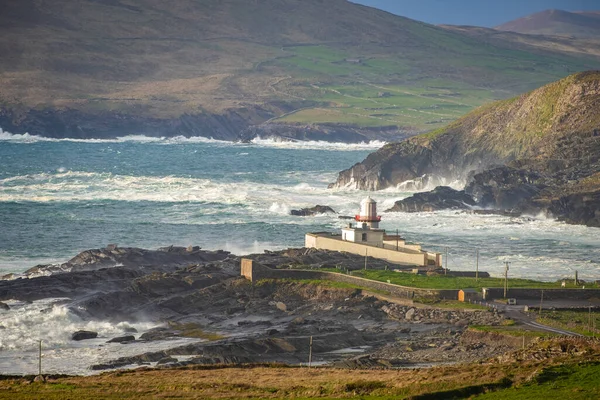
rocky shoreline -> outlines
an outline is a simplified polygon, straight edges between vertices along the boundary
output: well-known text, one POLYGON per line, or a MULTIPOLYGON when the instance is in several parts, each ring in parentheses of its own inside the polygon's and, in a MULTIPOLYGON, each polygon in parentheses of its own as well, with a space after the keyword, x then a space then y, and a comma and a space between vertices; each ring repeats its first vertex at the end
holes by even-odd
POLYGON ((48 109, 42 110, 32 109, 23 114, 0 107, 0 128, 14 134, 29 134, 48 138, 93 139, 112 139, 126 135, 141 134, 151 137, 204 137, 217 140, 236 142, 250 142, 256 138, 280 141, 318 141, 353 144, 374 141, 398 141, 419 133, 413 129, 394 126, 374 127, 364 127, 348 124, 295 124, 268 122, 286 109, 251 107, 243 110, 227 110, 221 114, 200 113, 196 114, 184 114, 177 117, 159 118, 116 111, 95 113, 72 109, 48 109))
MULTIPOLYGON (((225 252, 208 252, 194 247, 184 248, 171 246, 156 250, 117 247, 86 251, 65 263, 69 268, 47 271, 48 275, 39 276, 46 266, 35 267, 37 276, 0 281, 0 301, 13 300, 28 302, 63 297, 60 304, 83 321, 106 321, 116 325, 125 321, 152 322, 161 326, 146 332, 135 333, 129 328, 102 341, 112 341, 119 346, 189 337, 191 343, 161 351, 120 358, 90 366, 94 371, 155 363, 168 366, 197 364, 273 362, 295 364, 308 362, 309 338, 313 338, 313 361, 354 367, 403 365, 432 362, 452 362, 501 354, 507 346, 490 346, 483 351, 468 351, 460 342, 470 324, 502 324, 503 315, 487 310, 450 311, 394 304, 359 289, 334 287, 314 282, 266 280, 253 284, 240 276, 240 258, 225 252), (399 356, 394 346, 412 347, 412 355, 399 356), (428 352, 417 351, 432 340, 437 345, 427 344, 428 352)), ((267 265, 282 268, 300 264, 316 268, 342 263, 352 269, 365 265, 362 257, 349 254, 308 249, 290 249, 247 256, 267 265)), ((69 332, 85 342, 94 336, 95 332, 69 332)), ((369 267, 385 269, 388 263, 374 263, 369 267)), ((14 310, 4 309, 0 313, 10 313, 14 310)))

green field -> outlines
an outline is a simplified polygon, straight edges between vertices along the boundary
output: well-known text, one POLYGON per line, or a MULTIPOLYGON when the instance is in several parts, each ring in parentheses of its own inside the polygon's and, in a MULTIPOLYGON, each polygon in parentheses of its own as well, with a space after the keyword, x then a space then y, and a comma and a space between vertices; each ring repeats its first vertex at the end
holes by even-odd
MULTIPOLYGON (((418 288, 441 289, 462 289, 471 288, 480 289, 486 287, 504 287, 504 279, 500 278, 481 278, 457 277, 441 275, 429 276, 401 272, 374 270, 359 270, 353 272, 351 275, 388 283, 418 288)), ((561 288, 561 282, 546 282, 524 279, 512 279, 508 278, 508 284, 509 288, 541 288, 539 289, 561 288)), ((567 284, 567 288, 575 288, 572 282, 567 284)))
MULTIPOLYGON (((275 121, 294 123, 342 123, 363 126, 386 126, 393 125, 424 131, 432 130, 443 126, 483 104, 508 97, 519 90, 531 89, 564 76, 565 70, 549 64, 547 55, 543 57, 517 50, 495 48, 484 54, 474 54, 472 43, 458 41, 454 38, 449 38, 455 48, 463 49, 464 53, 444 54, 448 68, 468 70, 471 76, 455 77, 438 71, 430 53, 413 48, 410 54, 381 54, 333 48, 324 45, 308 46, 291 46, 281 49, 284 55, 266 64, 289 72, 294 77, 293 82, 283 81, 276 86, 279 92, 315 102, 318 106, 306 108, 287 114, 275 121)), ((566 68, 570 70, 585 68, 584 64, 570 59, 564 59, 566 68)))
POLYGON ((586 336, 595 337, 600 337, 598 330, 600 327, 600 315, 597 310, 593 310, 588 310, 577 311, 565 310, 555 310, 543 311, 541 315, 538 319, 538 322, 561 329, 568 330, 579 333, 586 336))

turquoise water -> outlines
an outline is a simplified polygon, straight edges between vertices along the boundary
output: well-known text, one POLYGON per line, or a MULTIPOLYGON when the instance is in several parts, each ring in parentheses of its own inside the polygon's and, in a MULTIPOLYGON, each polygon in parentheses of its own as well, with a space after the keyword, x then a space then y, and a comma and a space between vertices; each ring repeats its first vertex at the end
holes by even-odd
MULTIPOLYGON (((0 273, 21 272, 35 264, 64 261, 85 249, 102 247, 109 243, 148 248, 170 245, 198 245, 207 249, 226 249, 236 254, 303 246, 305 232, 340 229, 345 223, 333 214, 302 218, 289 215, 289 210, 319 204, 329 205, 344 215, 355 215, 361 199, 368 193, 352 190, 328 190, 327 184, 334 181, 338 172, 360 161, 381 144, 355 145, 312 143, 286 144, 260 140, 249 144, 235 144, 202 139, 175 139, 167 140, 132 137, 110 141, 48 140, 29 136, 13 135, 0 131, 0 273)), ((562 224, 542 217, 518 218, 467 215, 455 212, 404 214, 382 212, 396 200, 410 195, 397 189, 372 194, 379 204, 383 228, 400 231, 409 241, 419 242, 430 249, 443 252, 449 248, 448 267, 456 269, 473 269, 475 248, 481 251, 481 267, 495 274, 501 273, 504 259, 513 262, 511 270, 515 275, 551 279, 569 276, 577 269, 583 279, 600 279, 600 229, 562 224)))

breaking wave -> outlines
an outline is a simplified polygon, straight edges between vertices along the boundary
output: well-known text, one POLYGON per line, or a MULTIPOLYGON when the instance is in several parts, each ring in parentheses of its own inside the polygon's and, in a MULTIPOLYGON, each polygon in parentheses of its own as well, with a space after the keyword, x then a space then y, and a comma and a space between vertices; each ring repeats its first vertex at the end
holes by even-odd
POLYGON ((386 142, 380 141, 374 141, 358 143, 350 143, 318 141, 285 141, 273 139, 265 139, 257 138, 248 143, 235 142, 219 140, 200 136, 186 137, 182 136, 168 137, 159 137, 140 135, 128 135, 116 138, 104 139, 50 138, 27 133, 23 134, 13 134, 3 130, 0 127, 0 141, 24 143, 49 142, 101 143, 126 143, 130 142, 135 143, 167 145, 209 143, 218 145, 244 147, 257 147, 286 149, 307 150, 346 151, 355 151, 374 150, 378 149, 386 144, 386 142))
MULTIPOLYGON (((0 180, 0 202, 34 202, 38 203, 61 202, 115 201, 132 202, 203 203, 215 203, 231 205, 256 205, 262 212, 266 209, 275 214, 288 214, 292 208, 310 206, 325 202, 332 205, 340 211, 353 213, 364 195, 362 191, 341 189, 327 189, 326 179, 316 184, 300 183, 287 186, 273 183, 262 183, 249 181, 233 182, 219 182, 209 179, 173 176, 137 176, 90 172, 60 170, 55 173, 44 173, 14 176, 0 180)), ((378 197, 385 202, 383 207, 391 207, 394 201, 408 194, 396 190, 387 190, 379 193, 378 197)))
MULTIPOLYGON (((156 325, 146 323, 132 324, 125 322, 116 324, 100 321, 84 321, 70 311, 66 305, 61 305, 70 299, 45 299, 29 303, 14 301, 6 301, 11 310, 0 312, 3 329, 0 329, 0 351, 20 349, 31 349, 35 347, 39 340, 44 340, 46 346, 60 346, 71 342, 71 335, 78 330, 85 330, 97 332, 101 338, 110 338, 116 335, 124 335, 127 328, 134 328, 139 331, 147 330, 156 325)), ((102 339, 103 343, 108 339, 102 339)))
POLYGON ((347 143, 318 141, 284 141, 273 139, 266 139, 256 138, 250 143, 262 147, 292 149, 323 150, 348 151, 376 150, 384 146, 388 142, 380 141, 375 141, 356 143, 347 143))

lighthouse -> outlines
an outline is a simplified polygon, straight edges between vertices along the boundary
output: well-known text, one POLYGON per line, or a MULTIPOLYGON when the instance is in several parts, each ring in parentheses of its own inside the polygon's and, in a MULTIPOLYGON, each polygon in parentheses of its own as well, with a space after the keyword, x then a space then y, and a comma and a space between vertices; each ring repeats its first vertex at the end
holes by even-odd
POLYGON ((432 253, 422 250, 420 244, 408 243, 398 235, 387 235, 384 229, 378 228, 381 217, 377 215, 377 203, 369 196, 360 202, 360 213, 355 216, 356 224, 350 223, 341 229, 341 234, 324 232, 306 233, 305 238, 305 247, 334 251, 338 251, 383 259, 396 264, 423 267, 441 267, 441 255, 437 253, 432 253))
POLYGON ((362 223, 366 223, 369 228, 374 229, 378 229, 381 216, 377 216, 377 203, 369 196, 361 201, 360 208, 360 214, 355 216, 355 221, 362 223))

